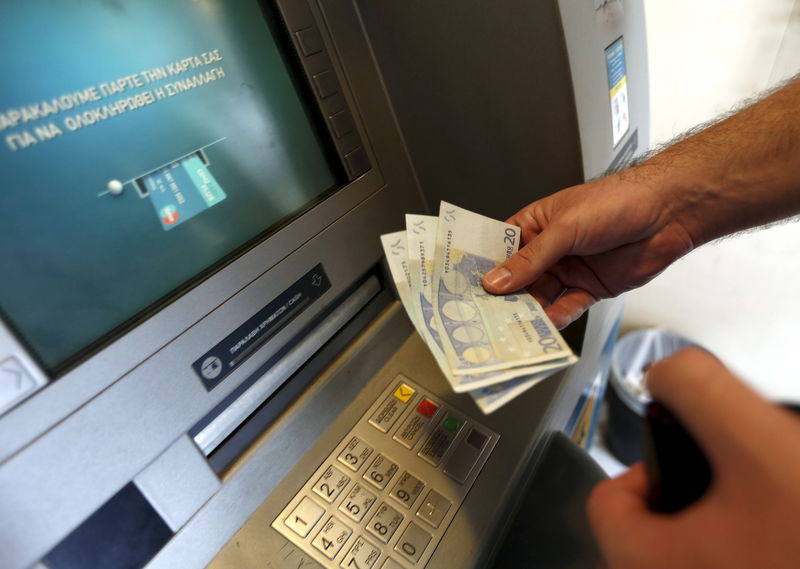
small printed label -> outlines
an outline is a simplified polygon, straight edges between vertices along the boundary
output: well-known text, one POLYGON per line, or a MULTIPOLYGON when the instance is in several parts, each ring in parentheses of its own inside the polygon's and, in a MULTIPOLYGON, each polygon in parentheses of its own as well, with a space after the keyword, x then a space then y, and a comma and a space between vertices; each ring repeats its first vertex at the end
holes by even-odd
POLYGON ((312 269, 267 305, 225 337, 221 341, 202 356, 192 363, 192 367, 208 391, 213 389, 253 353, 286 325, 301 313, 330 288, 331 284, 322 265, 320 263, 312 269))
POLYGON ((612 120, 612 142, 615 147, 628 131, 630 124, 627 82, 626 69, 623 39, 619 38, 605 52, 606 57, 608 81, 612 120))

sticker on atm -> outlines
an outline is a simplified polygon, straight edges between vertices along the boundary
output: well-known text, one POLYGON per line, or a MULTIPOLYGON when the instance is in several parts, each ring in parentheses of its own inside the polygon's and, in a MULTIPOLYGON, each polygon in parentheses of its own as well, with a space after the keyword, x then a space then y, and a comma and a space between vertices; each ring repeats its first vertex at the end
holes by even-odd
POLYGON ((612 123, 612 143, 614 148, 629 130, 630 124, 627 79, 623 38, 620 38, 607 48, 605 53, 606 59, 609 91, 612 123))
POLYGON ((167 231, 177 226, 225 199, 226 195, 203 161, 199 154, 193 154, 152 172, 137 180, 145 189, 150 198, 163 229, 167 231))

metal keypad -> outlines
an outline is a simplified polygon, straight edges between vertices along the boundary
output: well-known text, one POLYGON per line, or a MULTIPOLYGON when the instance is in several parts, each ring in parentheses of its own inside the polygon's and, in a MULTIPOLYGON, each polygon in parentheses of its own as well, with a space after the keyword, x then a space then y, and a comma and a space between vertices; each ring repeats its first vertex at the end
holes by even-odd
POLYGON ((500 437, 427 392, 400 374, 309 478, 302 488, 272 523, 274 528, 326 568, 415 569, 424 568, 500 437))

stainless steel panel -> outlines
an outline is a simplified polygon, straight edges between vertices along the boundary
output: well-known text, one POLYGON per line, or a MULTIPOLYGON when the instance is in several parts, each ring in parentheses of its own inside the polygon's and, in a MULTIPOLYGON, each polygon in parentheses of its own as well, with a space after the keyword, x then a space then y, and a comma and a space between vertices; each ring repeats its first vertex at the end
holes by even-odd
POLYGON ((263 557, 264 549, 269 543, 277 552, 289 542, 268 527, 275 515, 290 500, 291 486, 295 492, 303 481, 289 475, 298 463, 303 464, 307 475, 318 465, 322 453, 328 453, 362 413, 385 385, 389 378, 372 378, 410 334, 411 326, 398 303, 393 303, 296 402, 262 437, 249 452, 229 472, 220 491, 199 511, 148 565, 146 569, 173 569, 177 567, 205 567, 267 497, 274 495, 277 501, 272 510, 273 517, 263 522, 270 535, 256 548, 230 546, 240 555, 247 557, 258 567, 264 567, 271 558, 275 567, 293 563, 296 568, 302 560, 311 561, 307 556, 295 554, 288 550, 263 557), (276 494, 276 489, 283 480, 290 488, 276 494))
MULTIPOLYGON (((433 212, 437 211, 440 199, 503 220, 528 203, 562 188, 582 181, 581 152, 570 73, 556 0, 486 2, 482 0, 412 0, 397 2, 355 0, 367 31, 422 188, 433 212)), ((575 5, 584 4, 593 12, 590 2, 567 0, 575 5)))
POLYGON ((332 315, 306 336, 238 398, 227 407, 220 414, 192 438, 206 457, 269 397, 277 389, 288 379, 326 342, 341 328, 381 290, 380 284, 375 277, 370 277, 339 306, 332 315))
MULTIPOLYGON (((270 434, 226 484, 234 483, 245 470, 256 479, 255 469, 261 469, 261 476, 269 477, 271 486, 263 492, 265 499, 214 560, 210 567, 217 569, 298 566, 301 562, 313 567, 319 565, 275 531, 268 527, 348 432, 355 421, 370 409, 370 404, 378 401, 382 390, 395 383, 398 374, 404 375, 435 394, 438 399, 461 410, 501 436, 499 441, 427 564, 428 568, 479 568, 513 512, 523 486, 539 458, 539 443, 547 433, 563 428, 577 396, 596 367, 603 341, 612 329, 621 308, 620 302, 601 303, 589 318, 587 335, 595 339, 586 345, 581 362, 567 372, 548 379, 502 409, 488 416, 483 416, 467 394, 454 394, 419 337, 414 333, 377 373, 359 376, 362 387, 357 391, 348 388, 343 398, 336 398, 337 409, 327 407, 335 401, 326 399, 326 392, 340 384, 349 386, 355 376, 343 369, 324 381, 330 383, 310 399, 299 402, 292 415, 292 430, 270 434), (294 441, 309 452, 290 454, 279 447, 281 439, 294 441), (294 469, 285 464, 283 459, 294 459, 294 469), (271 464, 258 463, 269 456, 271 464), (325 417, 316 417, 318 412, 326 412, 325 417)), ((219 535, 211 535, 212 526, 203 522, 213 515, 221 516, 218 525, 233 529, 233 512, 224 510, 222 504, 242 504, 229 495, 223 498, 224 488, 209 504, 214 509, 202 510, 167 547, 156 567, 169 567, 167 559, 174 563, 191 552, 185 544, 178 552, 174 548, 187 541, 200 543, 203 538, 213 539, 216 546, 221 542, 219 535)), ((388 320, 368 332, 374 338, 359 351, 362 357, 380 344, 378 339, 393 330, 394 323, 388 320)), ((192 555, 187 562, 206 561, 192 555)), ((247 501, 248 512, 254 506, 247 501)), ((236 511, 236 520, 243 520, 236 511)), ((357 365, 357 358, 349 365, 357 365)))
POLYGON ((184 434, 143 471, 134 478, 134 483, 168 525, 172 531, 177 531, 220 487, 221 483, 190 438, 184 434))

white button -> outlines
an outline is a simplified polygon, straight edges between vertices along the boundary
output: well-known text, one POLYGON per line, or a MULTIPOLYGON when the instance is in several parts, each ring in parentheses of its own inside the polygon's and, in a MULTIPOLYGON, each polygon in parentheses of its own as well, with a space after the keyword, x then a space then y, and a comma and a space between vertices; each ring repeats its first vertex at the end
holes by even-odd
POLYGON ((309 497, 304 497, 285 520, 285 525, 302 537, 306 537, 314 526, 324 514, 324 509, 315 503, 309 497))
POLYGON ((341 562, 340 566, 347 569, 372 569, 380 556, 381 550, 370 543, 361 537, 359 537, 351 549, 341 562))
POLYGON ((423 482, 408 472, 404 472, 390 493, 392 497, 399 501, 401 505, 410 510, 411 506, 425 487, 423 482))
POLYGON ((12 356, 0 362, 0 412, 6 410, 26 397, 39 388, 41 382, 38 381, 30 374, 16 357, 12 356))
POLYGON ((312 544, 325 555, 330 559, 334 558, 352 533, 352 530, 345 524, 334 517, 331 517, 313 541, 312 544))
POLYGON ((332 504, 349 482, 350 478, 333 466, 329 466, 314 486, 312 490, 327 502, 332 504))
POLYGON ((367 481, 381 490, 385 488, 388 483, 398 470, 398 465, 382 455, 378 455, 363 476, 367 481))
POLYGON ((390 540, 403 520, 404 516, 399 512, 385 503, 382 503, 372 518, 367 524, 367 529, 381 542, 386 543, 390 540))
POLYGON ((339 507, 339 510, 356 522, 360 522, 376 499, 376 496, 370 492, 362 485, 357 483, 347 495, 339 507))
POLYGON ((415 524, 410 523, 395 546, 396 551, 416 564, 420 559, 432 536, 415 524))
POLYGON ((371 454, 373 449, 356 437, 353 437, 346 447, 342 451, 337 459, 353 471, 358 471, 371 454))

